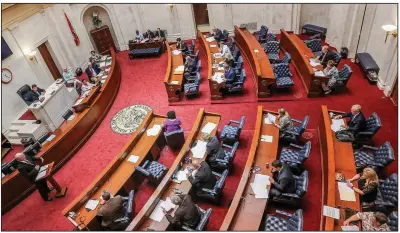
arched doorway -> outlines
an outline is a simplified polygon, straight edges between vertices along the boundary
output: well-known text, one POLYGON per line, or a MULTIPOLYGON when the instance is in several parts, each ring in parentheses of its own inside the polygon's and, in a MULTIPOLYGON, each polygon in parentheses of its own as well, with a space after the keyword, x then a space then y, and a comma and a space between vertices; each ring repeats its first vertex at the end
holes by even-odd
POLYGON ((90 4, 87 9, 83 12, 82 20, 88 34, 91 42, 96 51, 101 53, 108 49, 111 45, 115 50, 120 50, 118 41, 110 18, 109 14, 106 9, 101 6, 97 5, 90 6, 90 4), (95 14, 101 20, 100 24, 96 26, 93 19, 95 14))

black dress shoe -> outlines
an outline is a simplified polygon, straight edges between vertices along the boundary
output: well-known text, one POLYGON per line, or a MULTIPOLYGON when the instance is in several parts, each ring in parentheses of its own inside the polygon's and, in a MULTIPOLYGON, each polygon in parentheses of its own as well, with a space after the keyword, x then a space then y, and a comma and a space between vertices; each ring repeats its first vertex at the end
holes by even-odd
POLYGON ((53 191, 55 188, 53 187, 51 188, 49 188, 48 191, 49 192, 53 191))
POLYGON ((49 197, 46 201, 45 199, 45 201, 49 202, 53 200, 53 199, 49 197))

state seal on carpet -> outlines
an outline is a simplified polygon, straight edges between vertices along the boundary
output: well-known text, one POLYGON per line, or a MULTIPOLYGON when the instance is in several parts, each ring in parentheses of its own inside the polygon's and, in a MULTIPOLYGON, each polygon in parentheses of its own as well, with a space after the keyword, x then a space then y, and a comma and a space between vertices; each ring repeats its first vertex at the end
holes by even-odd
POLYGON ((142 122, 146 116, 147 114, 151 109, 149 106, 145 105, 132 105, 127 107, 126 107, 121 110, 115 115, 113 117, 111 121, 111 129, 115 132, 119 134, 129 134, 133 133, 142 122))

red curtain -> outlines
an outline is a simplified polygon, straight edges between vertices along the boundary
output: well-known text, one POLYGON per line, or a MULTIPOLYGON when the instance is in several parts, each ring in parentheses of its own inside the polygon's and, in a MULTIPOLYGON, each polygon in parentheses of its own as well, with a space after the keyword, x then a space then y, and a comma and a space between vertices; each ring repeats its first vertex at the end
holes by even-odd
POLYGON ((79 46, 80 42, 79 38, 76 33, 68 17, 64 11, 64 14, 66 19, 71 32, 74 38, 74 43, 75 41, 76 46, 79 46))

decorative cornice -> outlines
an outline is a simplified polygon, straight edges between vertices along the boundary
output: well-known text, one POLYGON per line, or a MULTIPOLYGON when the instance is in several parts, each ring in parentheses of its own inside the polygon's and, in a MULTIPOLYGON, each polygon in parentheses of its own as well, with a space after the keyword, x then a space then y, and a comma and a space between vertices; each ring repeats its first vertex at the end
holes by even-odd
POLYGON ((33 15, 38 12, 43 12, 43 10, 49 7, 54 4, 2 4, 2 31, 11 25, 21 21, 33 15))

